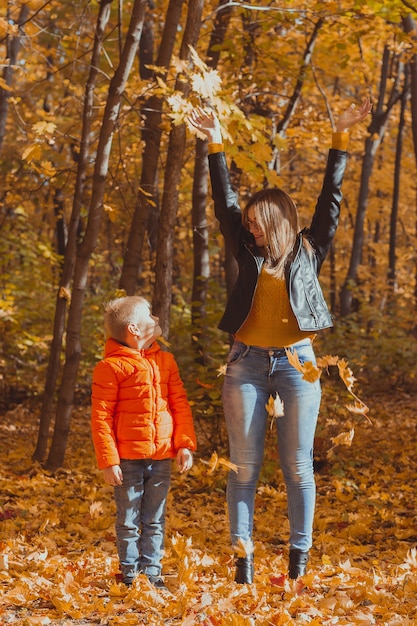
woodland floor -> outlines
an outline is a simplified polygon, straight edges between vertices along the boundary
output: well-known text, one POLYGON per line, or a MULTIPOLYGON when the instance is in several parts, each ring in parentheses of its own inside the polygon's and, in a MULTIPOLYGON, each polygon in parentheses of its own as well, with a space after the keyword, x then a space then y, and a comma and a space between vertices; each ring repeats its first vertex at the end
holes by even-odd
POLYGON ((201 624, 205 626, 375 624, 379 626, 417 624, 417 505, 416 396, 375 397, 369 407, 372 424, 365 421, 357 428, 351 446, 339 446, 332 454, 324 454, 317 466, 317 501, 314 542, 308 574, 294 583, 286 579, 288 525, 282 479, 274 457, 274 439, 269 436, 264 476, 257 494, 255 542, 255 584, 241 586, 233 582, 233 561, 229 546, 224 493, 226 470, 223 464, 207 465, 211 455, 196 457, 195 466, 186 478, 174 472, 168 510, 166 551, 164 572, 169 594, 154 591, 141 576, 129 591, 114 578, 118 568, 114 537, 112 492, 96 469, 89 434, 89 408, 75 414, 65 468, 52 476, 30 462, 36 439, 38 416, 21 405, 0 419, 0 624, 44 625, 190 625, 201 624))

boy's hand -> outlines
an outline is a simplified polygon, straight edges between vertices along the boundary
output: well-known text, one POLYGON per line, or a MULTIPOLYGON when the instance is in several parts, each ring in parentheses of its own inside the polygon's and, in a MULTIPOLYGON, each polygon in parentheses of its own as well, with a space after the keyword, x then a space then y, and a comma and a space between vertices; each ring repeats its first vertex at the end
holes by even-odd
POLYGON ((193 457, 192 453, 189 449, 185 448, 180 448, 178 451, 176 460, 180 473, 183 473, 187 471, 192 468, 193 462, 193 457))
POLYGON ((119 465, 113 465, 115 466, 110 466, 104 469, 103 470, 103 476, 106 483, 112 486, 121 485, 123 481, 123 476, 122 471, 119 465))

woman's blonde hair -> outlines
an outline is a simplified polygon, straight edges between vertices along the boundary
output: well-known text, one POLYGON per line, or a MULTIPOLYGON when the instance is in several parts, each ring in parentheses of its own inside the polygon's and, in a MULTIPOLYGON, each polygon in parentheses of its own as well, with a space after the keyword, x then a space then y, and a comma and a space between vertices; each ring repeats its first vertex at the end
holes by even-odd
POLYGON ((300 228, 297 208, 291 197, 284 191, 278 188, 271 188, 258 191, 249 200, 242 212, 243 225, 249 229, 248 216, 249 209, 253 207, 255 212, 255 219, 265 238, 266 264, 267 270, 277 278, 282 278, 284 274, 284 269, 287 259, 295 244, 300 228))
POLYGON ((137 322, 137 308, 145 306, 150 308, 149 302, 144 298, 140 296, 127 296, 114 299, 106 303, 104 307, 104 326, 107 337, 123 343, 126 338, 128 324, 137 322))

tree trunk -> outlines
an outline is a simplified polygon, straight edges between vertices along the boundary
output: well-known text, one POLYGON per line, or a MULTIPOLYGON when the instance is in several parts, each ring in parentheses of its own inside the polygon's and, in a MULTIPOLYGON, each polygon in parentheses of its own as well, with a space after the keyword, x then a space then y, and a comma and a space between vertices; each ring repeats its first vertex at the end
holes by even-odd
POLYGON ((205 306, 207 295, 208 281, 210 274, 210 268, 208 244, 209 242, 206 209, 208 185, 208 171, 207 142, 197 138, 196 143, 196 154, 194 170, 192 198, 192 221, 193 243, 193 255, 194 261, 191 312, 193 330, 192 335, 192 341, 198 362, 205 363, 205 351, 202 339, 204 332, 205 306))
MULTIPOLYGON (((163 100, 156 96, 152 96, 143 107, 145 122, 142 135, 145 141, 145 146, 142 161, 142 171, 135 209, 128 238, 119 285, 129 295, 133 295, 136 290, 141 261, 143 254, 143 248, 151 213, 158 213, 157 175, 160 150, 162 111, 163 100)), ((168 69, 176 37, 184 0, 170 0, 156 66, 168 69)))
MULTIPOLYGON (((408 79, 406 79, 401 100, 401 106, 396 145, 392 208, 391 207, 389 242, 388 275, 388 283, 392 296, 395 291, 396 283, 396 251, 397 229, 398 214, 400 190, 400 180, 402 152, 404 136, 405 120, 405 113, 409 92, 409 86, 408 79)), ((407 66, 404 72, 408 75, 407 66)))
POLYGON ((114 130, 118 117, 122 95, 137 52, 145 14, 147 0, 135 0, 132 11, 128 32, 119 65, 111 81, 99 138, 93 181, 93 187, 85 236, 77 254, 74 276, 72 297, 67 324, 67 336, 66 359, 60 388, 54 432, 51 447, 46 465, 47 469, 54 471, 63 464, 68 437, 78 369, 81 355, 81 343, 80 339, 82 308, 87 280, 89 262, 96 245, 103 212, 103 199, 114 130))
MULTIPOLYGON (((207 216, 206 212, 208 189, 208 175, 207 142, 196 138, 196 151, 193 182, 192 207, 193 255, 194 262, 191 313, 193 330, 192 335, 192 341, 197 360, 202 364, 206 363, 205 349, 203 340, 204 334, 204 324, 208 283, 210 273, 209 250, 209 239, 207 225, 207 216)), ((216 69, 220 55, 220 48, 224 41, 230 19, 231 7, 222 8, 228 0, 220 0, 216 14, 215 24, 211 35, 207 53, 207 66, 216 69)))
MULTIPOLYGON (((163 333, 167 338, 169 331, 170 311, 172 287, 173 247, 178 202, 178 198, 186 136, 185 123, 173 128, 170 134, 163 194, 158 233, 158 244, 155 275, 155 289, 153 303, 155 314, 159 316, 163 333)), ((179 56, 181 60, 189 59, 190 53, 189 46, 195 47, 200 30, 202 10, 204 5, 204 0, 189 0, 187 19, 179 56)), ((186 96, 189 90, 189 85, 178 76, 175 88, 186 96)))
POLYGON ((90 66, 90 70, 85 90, 84 99, 82 132, 71 216, 68 233, 61 278, 58 290, 55 311, 53 329, 53 337, 49 357, 48 366, 41 410, 37 444, 32 459, 42 462, 46 457, 50 426, 52 419, 56 385, 59 372, 67 306, 70 299, 70 288, 75 266, 77 239, 79 234, 80 214, 83 200, 87 166, 90 156, 90 146, 91 126, 93 118, 94 91, 97 77, 104 34, 110 15, 110 7, 112 0, 102 0, 100 5, 90 66))
POLYGON ((383 138, 391 109, 399 98, 398 85, 400 72, 397 72, 393 77, 390 73, 390 69, 395 66, 388 47, 384 47, 379 96, 377 105, 372 112, 372 119, 369 128, 369 134, 365 142, 365 151, 362 166, 359 195, 349 267, 340 295, 340 311, 342 316, 348 316, 352 311, 353 296, 352 291, 357 282, 358 269, 362 259, 362 255, 364 239, 364 226, 369 190, 369 183, 377 150, 383 138), (388 87, 393 82, 384 111, 384 102, 388 87))
MULTIPOLYGON (((13 72, 15 67, 17 67, 17 59, 18 53, 21 47, 21 41, 23 34, 23 26, 27 20, 29 13, 29 8, 27 4, 23 4, 21 7, 19 16, 17 22, 18 32, 19 32, 18 36, 7 35, 6 48, 7 48, 6 55, 8 62, 4 67, 3 74, 3 79, 8 87, 11 87, 13 80, 13 72)), ((12 92, 7 89, 0 87, 0 151, 3 144, 5 133, 8 109, 8 104, 9 98, 12 92)))
MULTIPOLYGON (((409 62, 410 72, 411 96, 411 122, 415 159, 417 166, 417 54, 413 54, 409 62)), ((417 25, 411 14, 403 18, 403 26, 406 33, 414 33, 413 40, 417 42, 417 37, 415 34, 417 31, 417 25)), ((414 307, 417 312, 417 259, 415 260, 414 275, 414 307)), ((417 235, 417 195, 416 197, 416 237, 417 235)))

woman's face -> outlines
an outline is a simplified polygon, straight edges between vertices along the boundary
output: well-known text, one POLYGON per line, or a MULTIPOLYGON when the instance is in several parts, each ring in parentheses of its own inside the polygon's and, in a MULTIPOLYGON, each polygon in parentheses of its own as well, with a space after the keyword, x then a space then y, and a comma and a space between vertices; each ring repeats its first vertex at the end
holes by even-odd
POLYGON ((252 234, 255 240, 256 245, 260 248, 264 247, 266 244, 265 240, 265 236, 263 232, 260 228, 256 220, 254 207, 249 207, 247 214, 247 222, 250 233, 252 234))

